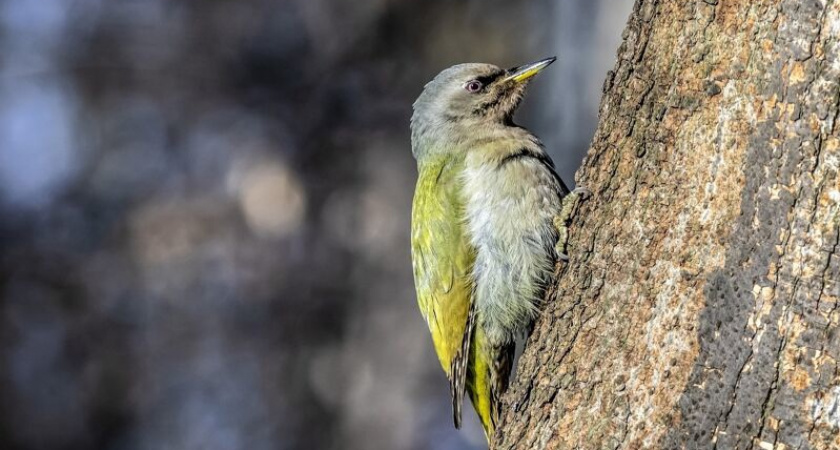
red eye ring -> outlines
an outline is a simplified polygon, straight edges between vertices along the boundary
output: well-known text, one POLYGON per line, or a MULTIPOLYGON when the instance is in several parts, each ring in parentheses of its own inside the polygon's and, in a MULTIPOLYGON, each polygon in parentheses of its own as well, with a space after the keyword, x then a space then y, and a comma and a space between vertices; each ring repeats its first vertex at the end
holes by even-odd
POLYGON ((468 92, 473 93, 479 92, 483 87, 483 85, 480 81, 476 80, 471 80, 465 84, 465 88, 468 92))

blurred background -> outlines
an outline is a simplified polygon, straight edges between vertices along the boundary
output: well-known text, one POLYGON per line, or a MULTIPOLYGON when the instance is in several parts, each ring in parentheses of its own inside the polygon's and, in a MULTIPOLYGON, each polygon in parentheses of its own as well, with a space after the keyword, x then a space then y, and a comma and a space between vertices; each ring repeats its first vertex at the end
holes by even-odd
POLYGON ((486 62, 508 67, 556 54, 561 59, 534 82, 516 120, 541 136, 569 185, 594 130, 601 85, 614 59, 631 0, 452 1, 448 0, 207 0, 198 2, 151 0, 0 0, 0 449, 472 449, 487 445, 470 409, 462 433, 452 427, 447 384, 434 355, 428 332, 415 304, 409 257, 410 204, 416 173, 409 145, 410 105, 433 75, 456 62, 486 62))

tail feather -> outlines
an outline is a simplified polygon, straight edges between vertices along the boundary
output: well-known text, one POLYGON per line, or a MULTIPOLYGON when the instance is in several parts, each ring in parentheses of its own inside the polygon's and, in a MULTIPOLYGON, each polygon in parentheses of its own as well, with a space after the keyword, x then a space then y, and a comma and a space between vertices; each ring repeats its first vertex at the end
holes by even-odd
POLYGON ((467 322, 462 340, 461 346, 452 359, 450 369, 450 391, 452 402, 454 426, 458 429, 461 427, 462 419, 462 408, 471 350, 473 331, 475 327, 475 303, 471 302, 468 314, 467 322))
POLYGON ((486 437, 490 442, 501 415, 501 397, 507 389, 510 375, 512 369, 515 346, 514 342, 498 345, 491 344, 487 339, 481 327, 479 326, 474 329, 470 355, 470 361, 466 384, 467 391, 484 429, 486 437))
POLYGON ((493 356, 492 370, 490 372, 491 396, 491 405, 494 427, 499 421, 501 417, 501 397, 506 392, 509 385, 509 380, 512 369, 515 350, 515 342, 491 348, 491 353, 493 356))

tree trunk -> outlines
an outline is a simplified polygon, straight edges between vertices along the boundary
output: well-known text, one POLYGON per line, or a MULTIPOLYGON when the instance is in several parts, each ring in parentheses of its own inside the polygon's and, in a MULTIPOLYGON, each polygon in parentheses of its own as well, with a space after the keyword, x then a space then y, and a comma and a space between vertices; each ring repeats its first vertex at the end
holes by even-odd
POLYGON ((606 78, 598 128, 577 180, 595 194, 580 207, 571 227, 570 262, 558 268, 558 281, 518 365, 518 373, 505 399, 505 413, 493 447, 533 449, 602 448, 840 449, 840 256, 837 252, 840 226, 840 85, 840 0, 645 0, 637 1, 624 34, 615 69, 606 78))

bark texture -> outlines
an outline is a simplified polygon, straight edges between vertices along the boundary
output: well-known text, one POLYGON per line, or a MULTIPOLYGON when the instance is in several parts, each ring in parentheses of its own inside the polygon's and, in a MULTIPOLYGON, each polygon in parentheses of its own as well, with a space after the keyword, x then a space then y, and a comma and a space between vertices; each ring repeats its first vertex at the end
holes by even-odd
POLYGON ((578 212, 571 229, 570 264, 558 268, 559 279, 521 359, 493 447, 534 449, 603 448, 840 449, 840 255, 837 250, 840 226, 840 85, 840 0, 645 0, 637 2, 627 26, 615 69, 607 75, 600 112, 600 124, 576 182, 595 194, 578 212))

